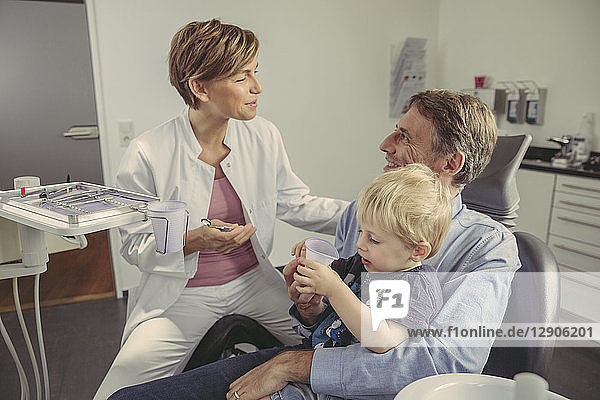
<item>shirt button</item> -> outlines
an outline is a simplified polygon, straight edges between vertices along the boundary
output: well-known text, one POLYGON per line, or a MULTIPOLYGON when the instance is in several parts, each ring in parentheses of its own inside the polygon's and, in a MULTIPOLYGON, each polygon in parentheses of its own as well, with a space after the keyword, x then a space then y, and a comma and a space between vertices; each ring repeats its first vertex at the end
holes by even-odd
POLYGON ((248 214, 252 214, 252 210, 250 208, 248 212, 250 213, 248 214))
POLYGON ((265 255, 263 255, 260 257, 264 260, 265 259, 265 255))
POLYGON ((229 162, 227 162, 226 165, 227 168, 230 168, 231 167, 231 163, 229 162))

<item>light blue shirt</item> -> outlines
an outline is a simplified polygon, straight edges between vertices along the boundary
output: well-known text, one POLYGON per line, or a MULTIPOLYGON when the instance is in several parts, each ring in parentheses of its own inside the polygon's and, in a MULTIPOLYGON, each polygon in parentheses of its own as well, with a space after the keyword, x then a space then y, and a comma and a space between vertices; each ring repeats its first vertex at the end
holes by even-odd
MULTIPOLYGON (((510 293, 510 285, 515 272, 520 266, 515 238, 505 227, 480 213, 467 209, 459 195, 452 200, 453 217, 447 236, 438 254, 422 263, 444 273, 441 283, 444 300, 442 308, 431 324, 431 328, 454 326, 461 329, 484 324, 489 328, 499 326, 503 318, 510 293)), ((485 345, 477 347, 469 347, 468 340, 452 337, 422 337, 408 339, 397 347, 383 354, 376 354, 358 344, 346 347, 316 349, 313 357, 310 380, 313 391, 353 399, 392 399, 405 386, 418 379, 436 374, 459 372, 480 373, 483 369, 494 338, 484 339, 485 345)), ((355 253, 359 227, 356 217, 356 203, 352 202, 345 210, 337 228, 336 245, 342 257, 348 257, 355 253)))

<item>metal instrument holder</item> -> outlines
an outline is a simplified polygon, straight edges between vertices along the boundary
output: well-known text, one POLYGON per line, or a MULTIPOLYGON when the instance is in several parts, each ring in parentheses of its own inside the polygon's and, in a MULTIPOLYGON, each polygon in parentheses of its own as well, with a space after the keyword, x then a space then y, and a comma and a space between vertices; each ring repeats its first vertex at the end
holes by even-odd
MULTIPOLYGON (((77 239, 82 247, 84 242, 85 234, 113 228, 131 223, 144 221, 148 218, 146 212, 148 202, 160 200, 156 197, 84 182, 74 182, 5 191, 0 191, 0 216, 17 223, 21 240, 22 256, 23 262, 0 265, 0 279, 13 279, 13 291, 16 311, 32 364, 38 400, 42 398, 41 380, 37 360, 23 316, 19 299, 17 279, 24 276, 35 275, 34 288, 34 308, 44 388, 43 395, 46 400, 50 400, 50 391, 47 364, 42 329, 39 293, 39 285, 40 275, 47 270, 48 256, 44 231, 61 236, 84 237, 77 239), (51 201, 47 201, 47 195, 71 191, 93 192, 100 191, 108 192, 122 200, 96 198, 90 197, 86 203, 70 207, 65 203, 56 207, 51 201), (96 208, 89 208, 95 203, 96 208)), ((0 332, 5 341, 16 366, 21 387, 21 400, 29 400, 30 396, 27 378, 15 348, 0 318, 0 332)))

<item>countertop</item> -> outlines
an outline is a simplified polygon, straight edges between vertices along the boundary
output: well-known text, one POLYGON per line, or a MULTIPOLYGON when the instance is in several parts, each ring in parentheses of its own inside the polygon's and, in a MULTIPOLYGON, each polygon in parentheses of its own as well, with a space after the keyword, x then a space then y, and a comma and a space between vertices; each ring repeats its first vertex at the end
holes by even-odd
MULTIPOLYGON (((569 175, 594 178, 600 178, 600 171, 596 170, 585 169, 581 167, 577 168, 570 167, 564 168, 553 167, 550 160, 554 154, 558 152, 558 150, 549 148, 535 147, 531 146, 528 150, 519 168, 569 175)), ((600 153, 593 153, 592 156, 598 156, 600 153)))

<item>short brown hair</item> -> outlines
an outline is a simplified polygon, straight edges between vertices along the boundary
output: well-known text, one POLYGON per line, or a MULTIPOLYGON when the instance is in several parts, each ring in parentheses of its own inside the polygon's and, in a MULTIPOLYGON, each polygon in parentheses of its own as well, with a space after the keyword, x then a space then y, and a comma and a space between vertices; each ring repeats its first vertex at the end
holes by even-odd
POLYGON ((226 78, 240 72, 242 68, 252 61, 258 53, 259 42, 254 33, 236 26, 222 23, 216 19, 202 22, 194 21, 183 26, 172 38, 168 60, 170 81, 177 90, 187 105, 195 109, 199 108, 198 100, 191 91, 188 84, 189 80, 201 80, 206 81, 226 78))
POLYGON ((452 215, 451 196, 449 189, 441 182, 437 174, 424 164, 414 163, 382 174, 371 183, 362 189, 358 196, 357 205, 357 217, 360 224, 367 221, 387 232, 393 233, 411 248, 421 242, 429 242, 431 246, 431 251, 428 257, 435 255, 443 243, 450 225, 452 215))
POLYGON ((476 179, 487 165, 491 157, 497 138, 497 131, 495 117, 486 105, 478 98, 469 94, 448 90, 426 90, 413 95, 409 102, 409 107, 415 107, 420 114, 431 121, 434 127, 433 138, 433 150, 439 157, 447 156, 457 151, 461 151, 465 156, 464 167, 454 177, 453 181, 454 185, 460 188, 476 179))

